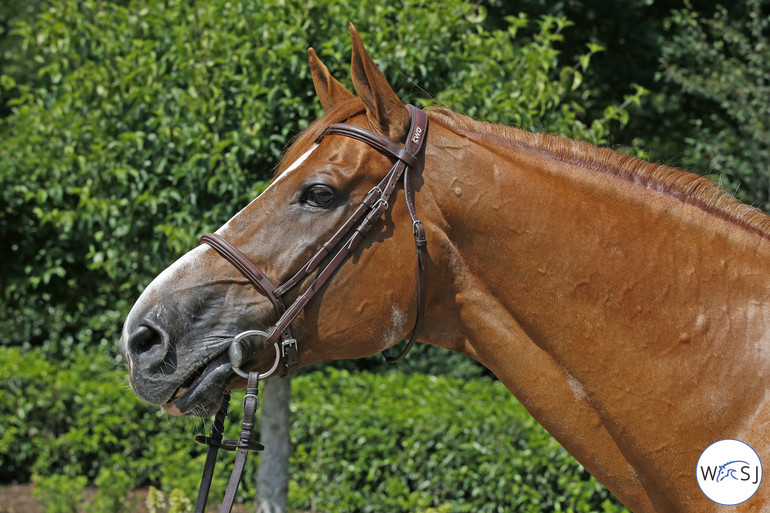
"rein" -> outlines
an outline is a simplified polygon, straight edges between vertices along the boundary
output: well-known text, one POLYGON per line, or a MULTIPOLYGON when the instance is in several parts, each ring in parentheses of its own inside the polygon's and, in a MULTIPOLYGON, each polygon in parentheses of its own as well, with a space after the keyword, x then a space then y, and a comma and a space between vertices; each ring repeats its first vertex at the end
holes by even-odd
POLYGON ((277 368, 279 361, 284 364, 284 377, 294 376, 298 366, 298 349, 296 339, 292 336, 290 325, 307 304, 358 246, 372 227, 379 223, 399 182, 403 180, 404 197, 411 220, 417 255, 417 315, 411 337, 401 352, 395 357, 387 349, 382 353, 389 364, 395 364, 402 360, 413 346, 423 323, 425 303, 425 272, 427 265, 427 244, 424 227, 416 213, 409 172, 420 172, 424 164, 422 160, 428 128, 428 118, 424 111, 411 105, 406 105, 410 115, 410 129, 403 149, 384 136, 354 125, 343 123, 332 124, 318 137, 317 143, 327 136, 338 135, 352 138, 365 143, 395 160, 394 165, 377 186, 371 189, 355 211, 336 232, 293 276, 278 287, 242 252, 218 234, 210 233, 201 236, 201 242, 209 245, 236 268, 256 289, 270 300, 279 319, 270 334, 257 330, 248 330, 236 336, 229 350, 229 355, 234 371, 248 380, 240 440, 222 440, 222 434, 231 396, 226 392, 220 409, 211 428, 210 436, 197 436, 196 440, 209 446, 196 506, 195 513, 203 513, 210 488, 218 449, 237 450, 237 455, 220 513, 230 513, 248 452, 264 450, 263 445, 251 441, 258 402, 258 381, 271 375, 277 368), (252 337, 263 337, 266 345, 273 345, 276 351, 276 359, 271 369, 265 374, 254 372, 247 373, 240 369, 263 346, 246 342, 252 337), (287 308, 282 297, 328 260, 309 287, 287 308))

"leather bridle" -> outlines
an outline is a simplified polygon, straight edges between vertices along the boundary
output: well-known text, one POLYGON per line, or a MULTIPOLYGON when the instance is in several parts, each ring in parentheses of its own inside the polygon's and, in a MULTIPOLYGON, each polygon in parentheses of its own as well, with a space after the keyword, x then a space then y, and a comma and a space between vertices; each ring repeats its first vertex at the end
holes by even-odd
MULTIPOLYGON (((384 136, 352 124, 340 123, 330 125, 321 135, 316 142, 330 135, 339 135, 353 138, 366 143, 395 160, 394 165, 377 186, 371 189, 355 211, 330 239, 289 279, 279 286, 275 285, 249 258, 220 235, 209 233, 201 236, 201 243, 209 244, 223 257, 238 269, 256 289, 270 300, 278 318, 273 330, 266 336, 266 345, 272 345, 280 342, 280 354, 285 367, 284 376, 291 376, 296 373, 298 358, 297 340, 291 334, 291 323, 340 266, 349 254, 353 252, 373 226, 378 223, 389 206, 389 201, 400 180, 403 179, 404 196, 412 223, 417 255, 417 317, 411 338, 400 355, 394 357, 387 351, 383 352, 388 363, 396 363, 402 359, 413 345, 421 327, 425 302, 425 272, 427 261, 425 230, 416 213, 410 182, 410 171, 419 172, 423 166, 421 158, 427 136, 428 122, 427 113, 408 104, 411 122, 406 143, 403 149, 384 136), (321 266, 330 257, 327 264, 320 270, 311 285, 287 308, 283 296, 321 266)), ((243 361, 252 356, 247 345, 243 361)))
POLYGON ((411 337, 402 351, 395 357, 387 350, 383 351, 386 361, 391 364, 401 361, 414 344, 422 326, 426 295, 425 274, 428 256, 425 230, 416 213, 409 172, 420 172, 424 164, 424 151, 428 128, 428 119, 425 112, 411 105, 407 105, 410 118, 410 126, 404 149, 384 136, 349 123, 333 123, 321 134, 316 143, 331 135, 345 136, 366 143, 395 161, 391 169, 375 187, 371 189, 354 212, 337 231, 292 277, 277 287, 246 255, 218 234, 203 234, 201 242, 209 245, 236 268, 252 285, 272 303, 278 319, 270 334, 253 329, 237 335, 228 352, 234 371, 248 379, 240 440, 222 440, 223 425, 228 409, 229 393, 225 394, 222 406, 216 417, 209 437, 201 436, 195 438, 200 442, 209 445, 209 449, 195 511, 200 513, 204 511, 210 487, 218 449, 236 450, 238 454, 220 513, 228 513, 231 509, 249 450, 261 451, 262 445, 251 441, 257 404, 258 381, 273 373, 280 359, 284 366, 284 376, 294 376, 298 366, 297 340, 291 334, 291 323, 346 259, 358 246, 372 227, 379 223, 389 206, 389 201, 399 182, 403 180, 404 197, 411 220, 417 255, 417 315, 411 337), (276 348, 276 361, 271 370, 261 375, 256 372, 246 373, 240 369, 264 345, 276 348), (284 295, 298 285, 320 268, 309 287, 286 308, 284 295), (248 344, 248 339, 255 336, 264 337, 265 344, 248 344))

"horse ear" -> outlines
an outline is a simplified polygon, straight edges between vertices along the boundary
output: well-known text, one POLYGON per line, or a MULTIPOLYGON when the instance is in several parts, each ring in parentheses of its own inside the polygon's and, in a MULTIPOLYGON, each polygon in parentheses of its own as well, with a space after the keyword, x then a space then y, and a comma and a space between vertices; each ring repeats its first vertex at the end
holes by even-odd
POLYGON ((349 91, 339 82, 333 77, 327 67, 321 61, 316 54, 313 48, 308 49, 310 69, 315 89, 322 106, 325 111, 329 111, 334 106, 344 101, 355 97, 353 93, 349 91))
POLYGON ((374 129, 396 142, 403 142, 406 138, 409 126, 409 113, 406 107, 392 89, 383 75, 366 51, 353 23, 348 23, 353 45, 351 67, 352 80, 357 94, 364 102, 368 119, 374 129))

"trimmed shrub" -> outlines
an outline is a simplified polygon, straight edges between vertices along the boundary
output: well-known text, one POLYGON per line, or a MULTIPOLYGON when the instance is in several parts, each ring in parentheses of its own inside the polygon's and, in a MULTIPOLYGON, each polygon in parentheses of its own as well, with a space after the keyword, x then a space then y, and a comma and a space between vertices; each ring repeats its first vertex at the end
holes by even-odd
MULTIPOLYGON (((290 506, 295 509, 317 508, 328 513, 421 511, 433 508, 455 512, 624 511, 621 505, 538 424, 500 383, 487 378, 468 380, 420 375, 352 373, 331 369, 303 375, 293 380, 290 506)), ((189 419, 172 420, 158 408, 139 403, 122 383, 124 372, 105 357, 78 353, 64 366, 45 359, 39 351, 21 352, 16 348, 0 348, 0 421, 4 428, 0 441, 0 482, 29 479, 33 469, 46 494, 71 481, 81 487, 88 479, 105 489, 92 506, 108 505, 110 492, 118 502, 130 486, 157 485, 168 493, 177 487, 186 497, 195 498, 206 449, 192 441, 193 434, 203 432, 202 422, 189 419)), ((211 494, 212 500, 222 497, 234 456, 223 453, 211 494)), ((253 499, 257 458, 251 458, 239 494, 240 502, 253 499)), ((242 391, 234 395, 226 436, 237 437, 241 412, 242 391)))
POLYGON ((364 374, 352 375, 345 371, 329 370, 304 376, 292 383, 297 396, 291 401, 293 442, 291 502, 298 510, 314 505, 323 512, 371 512, 418 511, 449 506, 455 512, 623 511, 619 503, 540 426, 499 382, 487 379, 459 380, 433 376, 392 373, 384 376, 364 374))

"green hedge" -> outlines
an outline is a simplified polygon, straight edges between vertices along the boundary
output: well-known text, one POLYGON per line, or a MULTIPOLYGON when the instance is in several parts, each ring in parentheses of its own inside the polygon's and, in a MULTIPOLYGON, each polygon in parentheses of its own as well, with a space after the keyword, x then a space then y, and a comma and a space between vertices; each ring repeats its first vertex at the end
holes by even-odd
MULTIPOLYGON (((351 373, 332 369, 302 375, 293 380, 290 509, 309 509, 311 504, 326 512, 412 512, 438 508, 454 512, 624 511, 617 501, 548 435, 499 382, 488 379, 463 380, 421 375, 351 373)), ((199 481, 205 450, 192 441, 192 434, 204 431, 200 420, 172 419, 158 408, 139 403, 125 385, 125 373, 112 359, 80 352, 64 362, 47 360, 40 351, 23 352, 17 348, 0 348, 0 478, 0 482, 29 479, 34 472, 42 483, 58 485, 84 478, 99 483, 130 476, 135 486, 160 485, 168 491, 177 487, 193 498, 199 481)), ((222 497, 233 456, 224 454, 211 497, 222 497)), ((249 464, 239 499, 247 501, 255 495, 256 459, 249 464)), ((233 400, 228 436, 237 436, 241 394, 233 400)))
POLYGON ((396 372, 382 376, 331 370, 308 375, 294 381, 296 392, 292 403, 293 477, 290 499, 296 507, 308 507, 311 501, 322 511, 348 512, 352 511, 371 512, 417 511, 449 504, 452 512, 622 511, 616 500, 597 482, 537 423, 499 382, 487 379, 461 380, 422 375, 405 376, 396 372))

